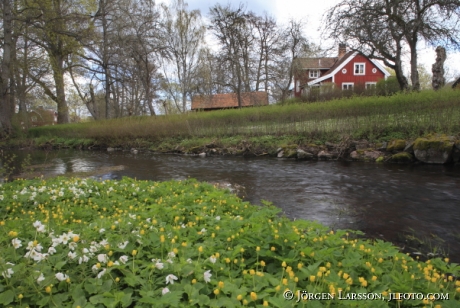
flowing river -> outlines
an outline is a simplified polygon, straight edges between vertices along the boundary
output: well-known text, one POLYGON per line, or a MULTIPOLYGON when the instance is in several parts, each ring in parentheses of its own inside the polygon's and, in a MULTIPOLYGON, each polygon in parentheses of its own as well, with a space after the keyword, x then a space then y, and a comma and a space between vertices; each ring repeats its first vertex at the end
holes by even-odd
POLYGON ((103 179, 119 179, 124 176, 145 180, 164 180, 194 178, 201 180, 239 188, 239 194, 253 204, 261 204, 261 200, 266 200, 281 208, 285 215, 293 219, 315 220, 332 228, 361 230, 369 237, 391 241, 408 252, 419 251, 448 254, 452 261, 460 263, 460 166, 407 165, 327 161, 299 161, 286 159, 220 156, 201 158, 195 156, 161 155, 148 153, 112 152, 62 150, 49 152, 39 151, 14 151, 19 158, 31 154, 31 164, 40 164, 40 171, 48 175, 99 171, 96 176, 103 179))

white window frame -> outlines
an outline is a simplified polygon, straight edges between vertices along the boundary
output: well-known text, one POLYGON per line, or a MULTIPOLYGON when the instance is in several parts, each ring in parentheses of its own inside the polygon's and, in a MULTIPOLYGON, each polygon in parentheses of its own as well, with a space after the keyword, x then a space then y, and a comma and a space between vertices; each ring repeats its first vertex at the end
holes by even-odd
POLYGON ((354 71, 353 69, 354 75, 365 75, 366 69, 366 63, 354 63, 354 71), (359 67, 362 66, 362 71, 359 69, 356 68, 359 67), (357 71, 358 69, 358 73, 357 71))
POLYGON ((320 71, 318 70, 309 70, 309 78, 319 78, 320 76, 320 71))
POLYGON ((345 82, 343 83, 342 84, 342 90, 353 90, 354 88, 354 83, 352 82, 345 82), (351 87, 351 88, 348 87, 352 86, 351 87))
POLYGON ((374 89, 376 88, 376 84, 378 83, 375 82, 366 82, 365 85, 365 89, 368 90, 374 89))

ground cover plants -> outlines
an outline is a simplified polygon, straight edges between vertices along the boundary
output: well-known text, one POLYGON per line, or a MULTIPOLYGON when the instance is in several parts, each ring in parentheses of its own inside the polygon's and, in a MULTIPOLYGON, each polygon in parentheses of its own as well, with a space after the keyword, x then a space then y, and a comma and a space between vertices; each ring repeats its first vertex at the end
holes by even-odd
POLYGON ((319 224, 302 220, 291 221, 279 215, 279 209, 267 203, 262 206, 253 206, 226 191, 192 180, 161 182, 142 181, 126 178, 120 181, 57 178, 48 180, 18 180, 0 185, 0 307, 240 307, 392 307, 458 307, 460 300, 460 266, 438 258, 424 262, 412 259, 387 242, 358 239, 356 232, 332 230, 319 224), (408 292, 430 295, 428 298, 389 300, 390 296, 408 292), (353 292, 369 296, 383 296, 383 300, 340 300, 353 292), (302 290, 312 294, 334 294, 333 298, 296 300, 302 290), (294 298, 286 301, 287 290, 292 291, 294 298))
POLYGON ((340 140, 343 135, 375 141, 381 141, 397 134, 404 139, 414 139, 428 133, 457 134, 460 130, 460 125, 457 120, 460 115, 460 103, 458 91, 448 89, 441 91, 427 91, 396 94, 392 96, 358 96, 315 103, 279 104, 259 107, 205 112, 190 112, 186 114, 149 117, 132 117, 75 124, 49 126, 34 128, 29 131, 28 138, 37 138, 37 143, 56 142, 66 146, 87 145, 92 142, 100 144, 129 144, 134 147, 136 142, 141 144, 146 141, 154 143, 164 139, 223 138, 234 136, 252 137, 269 135, 274 136, 288 135, 293 136, 303 136, 311 140, 325 140, 329 141, 340 140))

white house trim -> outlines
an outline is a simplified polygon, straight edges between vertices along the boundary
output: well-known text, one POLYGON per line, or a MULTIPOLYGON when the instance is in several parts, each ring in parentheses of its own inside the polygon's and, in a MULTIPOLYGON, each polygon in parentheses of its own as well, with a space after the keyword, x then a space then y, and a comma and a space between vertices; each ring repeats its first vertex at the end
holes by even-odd
POLYGON ((333 71, 331 73, 319 78, 314 80, 307 83, 308 86, 310 86, 317 83, 327 79, 329 78, 333 78, 334 75, 338 72, 355 57, 358 53, 359 52, 354 52, 354 53, 333 71))

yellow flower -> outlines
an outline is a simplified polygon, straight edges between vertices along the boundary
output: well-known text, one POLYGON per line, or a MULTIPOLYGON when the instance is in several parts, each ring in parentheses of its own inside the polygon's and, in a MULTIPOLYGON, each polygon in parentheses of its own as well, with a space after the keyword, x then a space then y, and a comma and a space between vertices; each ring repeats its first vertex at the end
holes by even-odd
POLYGON ((216 289, 212 292, 216 295, 218 295, 220 293, 219 289, 216 289))
POLYGON ((20 299, 24 298, 23 297, 23 294, 19 294, 18 297, 20 299))
POLYGON ((343 279, 345 279, 345 280, 350 276, 346 273, 343 274, 343 279))
POLYGON ((46 294, 47 293, 51 293, 52 291, 52 290, 51 286, 47 286, 45 289, 46 294))
POLYGON ((270 250, 274 252, 275 250, 276 252, 276 247, 272 246, 270 250))
POLYGON ((353 281, 351 277, 347 279, 346 282, 347 284, 352 285, 353 283, 353 281))
POLYGON ((266 264, 262 259, 260 262, 260 264, 263 268, 266 264))
POLYGON ((282 267, 286 267, 287 266, 286 262, 283 261, 282 263, 282 267))
POLYGON ((132 253, 133 256, 136 256, 137 254, 137 250, 133 250, 132 253))
POLYGON ((191 284, 194 284, 198 281, 195 279, 194 278, 191 282, 193 283, 191 284))
POLYGON ((120 281, 120 278, 118 277, 116 277, 115 281, 118 282, 120 281))
MULTIPOLYGON (((377 276, 372 276, 371 280, 374 281, 378 280, 377 279, 377 276)), ((412 274, 412 276, 413 276, 413 275, 412 274)), ((412 277, 412 279, 413 279, 413 278, 412 277)))
POLYGON ((311 282, 314 282, 316 278, 314 275, 311 275, 309 279, 311 282))
POLYGON ((257 253, 259 250, 260 252, 260 247, 258 245, 256 248, 257 253))
POLYGON ((198 250, 201 254, 203 252, 203 248, 201 245, 198 249, 198 250))
POLYGON ((267 301, 263 301, 263 305, 264 307, 268 307, 269 305, 267 301))
POLYGON ((181 246, 186 247, 187 247, 187 243, 186 242, 182 242, 181 246))
POLYGON ((237 296, 237 300, 241 301, 243 298, 243 296, 241 294, 237 296))
POLYGON ((218 287, 222 289, 224 286, 224 282, 223 281, 219 281, 218 283, 218 287))
POLYGON ((257 300, 257 294, 255 292, 251 292, 250 295, 250 296, 253 301, 257 300))
POLYGON ((282 282, 285 286, 286 285, 288 284, 288 280, 285 278, 283 278, 282 282))
POLYGON ((73 238, 73 242, 75 242, 75 243, 79 241, 79 239, 80 239, 78 235, 75 235, 73 238))

